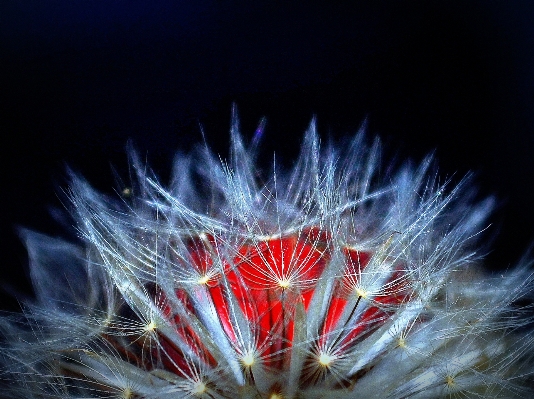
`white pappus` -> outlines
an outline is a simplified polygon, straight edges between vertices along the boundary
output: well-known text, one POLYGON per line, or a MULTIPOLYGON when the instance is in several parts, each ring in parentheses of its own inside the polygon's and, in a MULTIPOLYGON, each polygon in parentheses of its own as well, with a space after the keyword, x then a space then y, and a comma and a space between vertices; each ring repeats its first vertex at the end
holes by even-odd
POLYGON ((534 368, 532 314, 533 275, 526 261, 498 277, 484 272, 478 243, 493 201, 476 202, 467 187, 469 176, 454 185, 450 180, 440 183, 428 157, 416 168, 408 164, 379 176, 380 143, 376 139, 370 146, 360 131, 346 148, 321 148, 313 120, 304 137, 300 155, 290 171, 273 170, 270 176, 260 176, 256 168, 256 145, 246 146, 239 132, 237 116, 233 114, 229 161, 221 161, 205 148, 192 155, 176 157, 172 181, 165 187, 131 152, 131 162, 136 174, 130 186, 114 199, 97 192, 82 178, 72 175, 68 195, 81 242, 71 243, 28 231, 24 235, 37 300, 25 304, 23 314, 4 313, 0 319, 2 394, 10 398, 120 398, 124 399, 231 398, 301 399, 306 398, 510 398, 531 396, 534 368))

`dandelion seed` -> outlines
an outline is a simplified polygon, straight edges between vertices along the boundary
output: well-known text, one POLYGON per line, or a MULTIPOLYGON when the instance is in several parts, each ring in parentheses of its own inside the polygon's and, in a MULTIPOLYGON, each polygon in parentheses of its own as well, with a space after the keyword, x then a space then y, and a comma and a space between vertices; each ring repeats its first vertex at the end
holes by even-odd
POLYGON ((320 365, 326 368, 330 366, 333 361, 334 361, 335 357, 330 355, 326 353, 321 353, 319 356, 318 360, 320 365))
POLYGON ((148 399, 195 398, 306 399, 484 397, 504 398, 525 397, 534 394, 534 342, 532 304, 534 277, 526 262, 498 277, 483 274, 476 242, 484 228, 492 200, 477 203, 467 188, 468 177, 455 186, 449 180, 442 184, 430 171, 431 160, 426 158, 418 169, 407 165, 386 176, 378 176, 379 140, 368 146, 361 132, 347 148, 321 150, 313 121, 305 136, 301 154, 292 170, 258 178, 254 152, 265 127, 262 121, 249 149, 243 144, 236 115, 232 123, 230 160, 221 162, 204 149, 197 165, 188 157, 177 159, 171 184, 164 188, 131 151, 136 178, 114 201, 95 191, 81 178, 73 175, 69 194, 81 241, 78 246, 29 232, 25 234, 37 300, 27 304, 23 314, 5 314, 0 318, 3 394, 10 398, 139 398, 148 399))

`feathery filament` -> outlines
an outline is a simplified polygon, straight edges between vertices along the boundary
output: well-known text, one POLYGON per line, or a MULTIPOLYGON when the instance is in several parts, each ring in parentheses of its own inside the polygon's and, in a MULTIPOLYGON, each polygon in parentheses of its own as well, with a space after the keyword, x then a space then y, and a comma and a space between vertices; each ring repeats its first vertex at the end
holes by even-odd
POLYGON ((430 158, 415 169, 408 164, 381 179, 378 173, 379 141, 368 147, 361 132, 347 148, 321 150, 313 121, 304 138, 301 154, 291 172, 274 171, 270 179, 260 184, 255 167, 255 148, 243 145, 235 115, 231 132, 231 155, 228 162, 220 162, 206 150, 197 165, 187 155, 177 159, 172 183, 166 188, 131 154, 137 177, 121 200, 112 200, 94 190, 81 178, 73 175, 69 195, 83 245, 70 244, 32 232, 25 232, 37 302, 27 304, 23 315, 7 314, 0 318, 2 371, 6 395, 15 398, 270 398, 353 398, 524 397, 530 393, 534 369, 531 295, 534 278, 525 263, 499 277, 488 276, 478 266, 477 240, 491 207, 491 200, 475 202, 466 186, 467 177, 454 187, 450 181, 440 184, 430 172, 430 158))

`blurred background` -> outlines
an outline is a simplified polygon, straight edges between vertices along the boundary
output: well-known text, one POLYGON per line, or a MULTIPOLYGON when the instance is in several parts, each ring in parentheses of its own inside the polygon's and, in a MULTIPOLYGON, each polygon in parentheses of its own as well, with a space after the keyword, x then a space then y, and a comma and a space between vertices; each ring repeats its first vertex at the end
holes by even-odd
POLYGON ((475 172, 481 198, 494 194, 498 206, 485 239, 494 241, 487 259, 488 267, 498 271, 514 265, 534 239, 534 1, 351 1, 307 2, 199 0, 193 1, 85 0, 1 0, 0 5, 0 118, 2 211, 0 215, 1 274, 0 308, 18 307, 11 295, 30 292, 25 267, 27 259, 16 229, 21 226, 58 236, 63 230, 52 215, 63 208, 60 192, 65 188, 66 165, 79 172, 101 190, 111 192, 114 185, 113 168, 127 176, 126 142, 129 138, 165 182, 176 150, 187 151, 202 140, 201 128, 214 151, 226 157, 232 103, 237 103, 244 137, 251 137, 261 116, 267 118, 261 159, 267 167, 276 149, 277 162, 290 166, 299 149, 299 142, 312 117, 316 115, 322 140, 339 139, 355 134, 364 119, 368 120, 368 134, 382 136, 389 154, 418 161, 434 150, 443 178, 475 172))

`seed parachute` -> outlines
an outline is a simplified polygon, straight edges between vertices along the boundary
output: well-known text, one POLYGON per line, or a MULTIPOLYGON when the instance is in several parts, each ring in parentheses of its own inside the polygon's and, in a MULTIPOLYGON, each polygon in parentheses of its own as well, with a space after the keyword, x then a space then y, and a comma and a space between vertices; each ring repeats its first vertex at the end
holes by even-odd
POLYGON ((136 175, 116 198, 97 192, 83 178, 72 174, 68 194, 80 242, 71 243, 30 231, 23 231, 37 300, 24 304, 23 314, 3 313, 0 319, 2 394, 10 398, 79 398, 164 399, 191 398, 310 399, 381 398, 523 398, 533 394, 534 346, 532 311, 533 274, 526 261, 498 277, 484 272, 480 241, 493 200, 475 201, 469 175, 455 184, 450 180, 440 181, 429 157, 416 167, 408 163, 396 169, 380 169, 380 141, 369 143, 361 131, 344 147, 321 147, 313 120, 303 139, 301 153, 290 171, 274 167, 270 175, 261 175, 256 165, 256 145, 245 145, 234 113, 231 130, 231 152, 225 162, 205 148, 176 158, 170 184, 162 184, 130 150, 131 164, 136 175))

